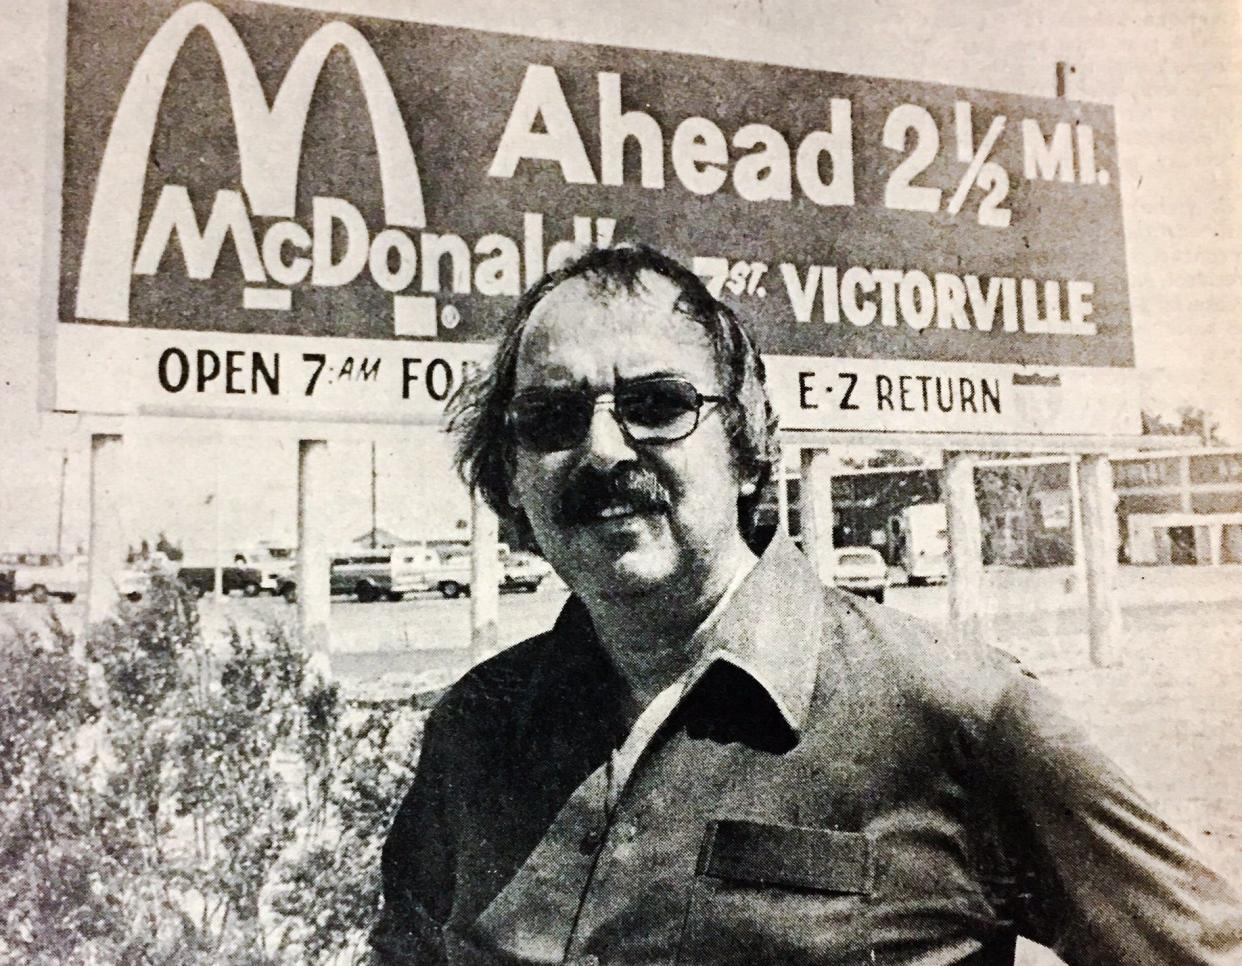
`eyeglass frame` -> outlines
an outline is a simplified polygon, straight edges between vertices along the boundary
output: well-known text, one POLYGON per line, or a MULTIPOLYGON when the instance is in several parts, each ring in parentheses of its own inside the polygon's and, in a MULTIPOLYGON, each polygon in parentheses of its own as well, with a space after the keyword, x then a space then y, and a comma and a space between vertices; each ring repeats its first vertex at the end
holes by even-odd
MULTIPOLYGON (((662 446, 680 442, 692 435, 702 424, 704 406, 716 406, 729 401, 729 396, 702 393, 690 380, 677 376, 646 376, 623 382, 619 388, 623 391, 628 388, 653 383, 675 383, 686 386, 694 391, 694 422, 687 431, 676 436, 640 438, 635 435, 617 408, 617 387, 593 393, 588 390, 568 388, 558 390, 545 387, 534 387, 515 393, 509 404, 510 408, 525 396, 533 396, 542 392, 550 395, 559 392, 586 397, 595 396, 591 403, 592 415, 602 405, 608 405, 613 419, 630 445, 639 446, 662 446)), ((523 444, 515 430, 514 421, 515 413, 508 407, 505 414, 505 425, 514 444, 526 451, 543 455, 568 451, 580 445, 589 436, 590 420, 586 423, 584 433, 569 446, 545 450, 523 444)))

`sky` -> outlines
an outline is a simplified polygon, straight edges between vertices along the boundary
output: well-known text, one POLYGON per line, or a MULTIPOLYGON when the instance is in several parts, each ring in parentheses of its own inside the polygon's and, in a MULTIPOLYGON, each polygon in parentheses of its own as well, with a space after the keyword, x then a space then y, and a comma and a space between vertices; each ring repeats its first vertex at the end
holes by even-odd
MULTIPOLYGON (((680 51, 1051 97, 1057 60, 1073 64, 1068 96, 1115 106, 1132 315, 1145 407, 1171 414, 1179 405, 1200 405, 1215 413, 1227 438, 1242 445, 1242 341, 1238 311, 1242 295, 1242 7, 1226 0, 1126 0, 1011 2, 948 0, 921 3, 760 0, 668 3, 664 0, 528 0, 521 4, 483 0, 344 0, 306 5, 572 40, 680 51)), ((298 433, 329 437, 331 458, 330 540, 342 542, 370 527, 370 439, 377 436, 379 524, 409 537, 435 538, 469 514, 466 495, 451 473, 449 442, 433 429, 369 429, 363 426, 305 427, 163 419, 115 420, 42 413, 37 408, 40 322, 52 311, 46 285, 55 277, 56 246, 48 244, 46 211, 59 200, 46 172, 50 120, 60 108, 48 94, 48 47, 56 43, 57 4, 31 2, 0 9, 0 320, 0 550, 53 547, 64 471, 63 543, 69 549, 86 539, 89 433, 107 430, 124 434, 126 528, 139 540, 164 530, 195 547, 209 543, 219 528, 231 546, 293 539, 298 433)))

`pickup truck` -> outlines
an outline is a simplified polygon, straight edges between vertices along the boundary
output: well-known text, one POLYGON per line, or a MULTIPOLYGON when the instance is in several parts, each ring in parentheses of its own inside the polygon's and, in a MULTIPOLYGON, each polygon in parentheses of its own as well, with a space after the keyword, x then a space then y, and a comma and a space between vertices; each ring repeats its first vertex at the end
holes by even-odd
MULTIPOLYGON (((536 592, 545 578, 551 574, 551 567, 541 557, 522 551, 513 551, 503 544, 498 547, 502 573, 499 585, 501 590, 536 592)), ((469 551, 455 550, 441 554, 441 564, 430 576, 434 589, 438 589, 442 596, 450 599, 470 592, 471 564, 469 551)))
MULTIPOLYGON (((258 568, 232 565, 221 568, 223 591, 226 595, 238 590, 248 597, 256 596, 260 591, 263 581, 263 574, 258 568)), ((211 566, 180 566, 177 571, 178 580, 200 598, 215 591, 215 568, 211 566)))
MULTIPOLYGON (((54 597, 68 604, 86 590, 88 562, 86 557, 79 555, 65 561, 54 555, 39 556, 39 563, 16 567, 13 572, 13 593, 17 598, 26 597, 37 603, 43 603, 54 597)), ((131 601, 138 601, 147 588, 149 581, 147 575, 139 571, 127 568, 117 575, 117 592, 131 601)))
POLYGON ((42 603, 56 597, 65 602, 71 602, 84 590, 87 577, 87 562, 85 557, 76 557, 66 562, 53 556, 37 564, 17 567, 14 573, 14 592, 19 598, 25 596, 37 603, 42 603))

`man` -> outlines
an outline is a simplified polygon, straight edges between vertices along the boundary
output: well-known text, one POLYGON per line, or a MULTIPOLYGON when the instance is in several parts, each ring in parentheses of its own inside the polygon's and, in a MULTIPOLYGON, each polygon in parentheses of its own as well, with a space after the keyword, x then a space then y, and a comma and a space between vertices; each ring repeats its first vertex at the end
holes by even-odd
POLYGON ((1053 946, 1072 964, 1222 963, 1242 958, 1242 918, 1237 899, 1057 709, 1045 691, 999 652, 943 641, 918 623, 822 586, 797 549, 778 536, 757 560, 744 533, 772 460, 774 423, 756 347, 738 321, 686 269, 648 248, 595 251, 545 278, 521 299, 489 371, 455 410, 462 475, 498 511, 521 521, 574 593, 553 628, 474 668, 441 701, 428 719, 418 773, 384 847, 384 911, 372 939, 381 961, 393 963, 1012 963, 1018 934, 1053 946))

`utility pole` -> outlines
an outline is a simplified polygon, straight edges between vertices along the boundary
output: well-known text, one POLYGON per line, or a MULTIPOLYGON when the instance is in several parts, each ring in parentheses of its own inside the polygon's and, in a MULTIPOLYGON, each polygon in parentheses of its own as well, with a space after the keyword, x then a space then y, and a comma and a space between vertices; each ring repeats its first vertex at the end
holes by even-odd
POLYGON ((1065 61, 1056 61, 1055 96, 1060 99, 1065 99, 1068 95, 1068 77, 1076 73, 1076 67, 1065 61))
POLYGON ((370 542, 371 549, 375 549, 377 545, 377 479, 376 456, 376 443, 372 440, 370 449, 371 461, 371 519, 370 542))
MULTIPOLYGON (((218 453, 214 468, 214 540, 215 544, 214 563, 214 598, 217 604, 224 600, 222 518, 221 470, 222 454, 218 453)), ((219 440, 215 446, 220 447, 219 440)))
POLYGON ((63 551, 63 526, 67 468, 68 460, 67 450, 62 449, 62 456, 59 493, 56 539, 56 550, 58 557, 63 551))
POLYGON ((1076 72, 1077 68, 1065 61, 1057 61, 1057 97, 1066 97, 1066 82, 1070 74, 1076 72))

